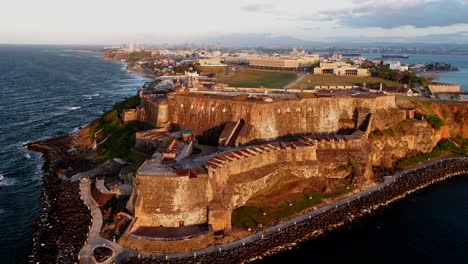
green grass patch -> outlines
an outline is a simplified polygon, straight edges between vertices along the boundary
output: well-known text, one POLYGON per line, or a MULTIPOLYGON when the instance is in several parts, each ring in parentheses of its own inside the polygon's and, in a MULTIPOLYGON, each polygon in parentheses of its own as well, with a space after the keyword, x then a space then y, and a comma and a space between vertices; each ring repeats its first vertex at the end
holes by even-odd
POLYGON ((118 114, 122 113, 124 109, 133 109, 139 106, 141 101, 139 96, 134 96, 130 97, 121 102, 115 104, 113 107, 114 110, 117 110, 118 114))
POLYGON ((136 172, 140 166, 144 163, 146 159, 150 158, 149 156, 143 153, 132 151, 129 152, 128 158, 133 164, 130 165, 126 168, 128 172, 136 172))
POLYGON ((134 125, 130 125, 122 124, 119 119, 118 110, 113 110, 106 113, 91 127, 90 132, 91 136, 94 137, 94 133, 102 129, 105 134, 107 139, 102 143, 100 157, 104 160, 115 158, 127 158, 129 154, 135 143, 135 134, 138 128, 134 125))
POLYGON ((220 66, 204 66, 196 65, 194 66, 193 66, 200 74, 205 75, 215 74, 217 76, 223 75, 225 73, 226 67, 220 66))
POLYGON ((425 117, 428 122, 436 129, 438 130, 444 125, 444 121, 436 115, 426 115, 425 117))
POLYGON ((243 206, 238 208, 233 211, 231 220, 232 222, 232 226, 242 228, 252 228, 256 227, 260 224, 265 225, 272 225, 283 219, 287 218, 294 214, 302 211, 315 205, 320 203, 324 193, 320 192, 309 192, 304 194, 291 201, 283 201, 275 207, 267 207, 263 208, 254 206, 243 206))
POLYGON ((454 138, 450 139, 445 139, 439 142, 437 146, 429 153, 424 153, 410 157, 403 158, 397 161, 397 168, 404 169, 415 166, 419 164, 428 162, 432 160, 443 158, 459 156, 463 156, 464 157, 468 156, 468 139, 458 138, 454 138))
POLYGON ((338 188, 334 191, 325 195, 325 198, 334 198, 342 196, 349 193, 353 191, 355 189, 351 186, 343 186, 338 188))
POLYGON ((266 88, 282 88, 296 79, 298 74, 289 72, 258 71, 254 70, 239 70, 227 75, 217 76, 217 81, 223 83, 227 84, 232 87, 257 88, 262 86, 266 88))
POLYGON ((144 58, 145 56, 146 55, 142 52, 134 52, 130 54, 127 60, 127 61, 132 62, 136 62, 144 58))
POLYGON ((299 89, 303 88, 306 89, 313 86, 363 86, 366 82, 366 87, 371 88, 378 88, 382 82, 386 86, 403 87, 404 84, 375 77, 364 77, 344 76, 322 75, 307 75, 300 81, 291 87, 293 89, 299 89))

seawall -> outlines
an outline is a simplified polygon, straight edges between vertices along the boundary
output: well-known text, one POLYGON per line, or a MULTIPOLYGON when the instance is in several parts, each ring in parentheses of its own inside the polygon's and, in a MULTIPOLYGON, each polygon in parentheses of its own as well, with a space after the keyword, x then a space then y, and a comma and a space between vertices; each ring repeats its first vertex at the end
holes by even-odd
POLYGON ((260 256, 270 255, 295 246, 297 243, 314 238, 338 227, 370 214, 375 210, 403 198, 407 195, 437 182, 459 175, 468 175, 468 158, 450 158, 429 163, 393 176, 381 184, 363 192, 355 194, 336 203, 305 214, 245 238, 228 244, 216 246, 201 250, 184 253, 170 254, 163 254, 127 253, 118 257, 124 263, 188 263, 192 262, 203 263, 209 263, 215 260, 219 263, 235 263, 252 261, 260 256))

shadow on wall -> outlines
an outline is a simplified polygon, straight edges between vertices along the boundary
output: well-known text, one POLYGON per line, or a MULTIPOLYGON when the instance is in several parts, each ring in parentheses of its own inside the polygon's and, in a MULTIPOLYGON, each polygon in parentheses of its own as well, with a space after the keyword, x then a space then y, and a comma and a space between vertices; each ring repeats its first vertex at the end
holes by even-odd
POLYGON ((217 126, 205 131, 200 135, 196 136, 196 138, 200 144, 213 146, 217 147, 219 138, 226 124, 225 122, 224 124, 217 126))

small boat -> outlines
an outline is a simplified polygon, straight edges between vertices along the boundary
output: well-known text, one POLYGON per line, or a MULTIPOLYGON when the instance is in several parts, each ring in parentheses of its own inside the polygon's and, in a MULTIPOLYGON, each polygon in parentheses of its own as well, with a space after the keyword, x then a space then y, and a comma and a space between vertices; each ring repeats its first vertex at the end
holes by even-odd
POLYGON ((0 174, 0 183, 4 178, 3 174, 0 174))

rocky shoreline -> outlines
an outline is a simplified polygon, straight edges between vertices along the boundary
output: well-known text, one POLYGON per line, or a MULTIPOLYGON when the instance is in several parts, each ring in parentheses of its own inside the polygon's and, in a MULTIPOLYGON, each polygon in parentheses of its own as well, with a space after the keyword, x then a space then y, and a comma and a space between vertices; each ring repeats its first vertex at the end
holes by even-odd
POLYGON ((38 152, 43 154, 44 163, 42 167, 43 175, 42 193, 41 197, 42 209, 39 215, 35 220, 33 226, 33 245, 32 252, 28 259, 28 263, 75 263, 80 250, 87 237, 88 229, 91 223, 91 219, 90 212, 80 199, 79 187, 78 183, 72 183, 63 179, 77 172, 85 170, 96 166, 98 162, 89 150, 79 150, 74 148, 78 135, 67 134, 59 137, 38 142, 31 143, 27 145, 28 149, 38 152))

